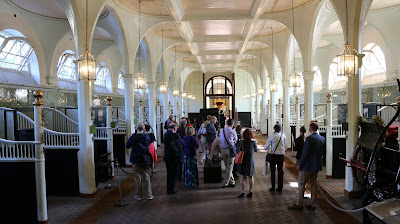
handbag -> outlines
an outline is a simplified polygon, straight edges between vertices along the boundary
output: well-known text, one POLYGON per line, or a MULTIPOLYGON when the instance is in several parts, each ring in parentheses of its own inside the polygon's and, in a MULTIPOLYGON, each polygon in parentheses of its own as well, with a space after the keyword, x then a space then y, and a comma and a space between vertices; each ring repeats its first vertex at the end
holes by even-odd
POLYGON ((268 153, 266 156, 266 160, 267 162, 271 162, 274 158, 274 155, 277 148, 281 140, 281 139, 283 132, 282 132, 279 140, 273 153, 268 153))
MULTIPOLYGON (((242 151, 241 149, 239 153, 235 155, 234 163, 238 165, 241 165, 243 160, 244 153, 243 149, 242 151)), ((239 146, 240 150, 242 145, 240 141, 239 146)))
POLYGON ((234 145, 233 147, 228 141, 225 134, 225 129, 223 129, 223 133, 224 137, 225 140, 228 145, 230 151, 230 155, 231 157, 235 157, 235 153, 236 149, 234 145))

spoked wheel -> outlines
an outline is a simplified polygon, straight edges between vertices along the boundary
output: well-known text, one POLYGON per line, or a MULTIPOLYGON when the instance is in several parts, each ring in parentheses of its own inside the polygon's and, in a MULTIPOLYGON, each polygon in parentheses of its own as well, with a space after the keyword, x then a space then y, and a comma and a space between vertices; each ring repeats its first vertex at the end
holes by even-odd
POLYGON ((364 162, 366 155, 365 151, 358 145, 357 145, 353 155, 352 162, 356 164, 358 166, 351 166, 352 172, 353 177, 356 182, 361 186, 364 179, 365 171, 361 168, 365 168, 366 170, 366 165, 364 162))
MULTIPOLYGON (((374 189, 369 189, 365 192, 362 203, 363 207, 370 205, 371 203, 380 202, 391 197, 391 194, 383 187, 379 187, 374 189)), ((363 223, 366 224, 379 224, 384 223, 375 216, 369 212, 365 209, 363 211, 363 223)))

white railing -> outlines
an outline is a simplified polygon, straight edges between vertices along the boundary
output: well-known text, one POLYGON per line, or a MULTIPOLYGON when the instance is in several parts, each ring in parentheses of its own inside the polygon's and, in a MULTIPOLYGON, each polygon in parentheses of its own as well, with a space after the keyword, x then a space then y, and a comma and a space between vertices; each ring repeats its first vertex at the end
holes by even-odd
POLYGON ((63 133, 50 130, 46 128, 44 128, 44 147, 47 149, 55 148, 58 149, 63 148, 74 149, 78 149, 79 147, 79 134, 77 133, 63 133))
POLYGON ((36 143, 32 141, 13 141, 2 139, 0 139, 0 162, 35 162, 36 160, 35 145, 36 143))
POLYGON ((389 123, 391 119, 392 119, 396 112, 396 109, 394 107, 390 106, 383 106, 377 110, 377 115, 378 115, 384 120, 385 124, 389 123))
POLYGON ((95 140, 107 140, 108 138, 108 133, 107 133, 109 128, 107 127, 97 127, 94 129, 96 129, 93 137, 94 137, 95 140))
POLYGON ((34 127, 34 122, 31 118, 19 111, 17 111, 17 128, 20 129, 33 129, 34 127))
POLYGON ((54 131, 66 133, 78 133, 79 129, 78 126, 78 122, 75 121, 70 118, 63 113, 57 110, 52 108, 44 107, 43 110, 44 120, 47 128, 54 131))
POLYGON ((116 126, 113 130, 113 134, 126 134, 126 126, 116 126))
POLYGON ((332 137, 335 138, 342 138, 346 137, 346 131, 343 131, 342 126, 343 125, 332 125, 332 137))
POLYGON ((319 126, 319 132, 322 133, 326 133, 327 129, 327 127, 325 126, 319 126))

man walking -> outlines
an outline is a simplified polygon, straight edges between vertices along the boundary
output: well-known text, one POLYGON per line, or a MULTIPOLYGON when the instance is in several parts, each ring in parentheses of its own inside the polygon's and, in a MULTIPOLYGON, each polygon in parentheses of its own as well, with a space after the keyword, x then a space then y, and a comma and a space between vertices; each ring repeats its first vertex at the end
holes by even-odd
POLYGON ((153 198, 150 180, 150 171, 148 167, 146 167, 146 162, 144 161, 143 154, 150 152, 148 150, 150 142, 150 138, 148 134, 144 133, 144 123, 139 123, 137 127, 137 132, 131 136, 128 140, 126 144, 126 148, 132 148, 130 158, 130 162, 134 165, 132 165, 134 177, 136 183, 135 188, 136 186, 136 194, 134 197, 134 199, 139 201, 143 199, 144 196, 146 196, 148 200, 152 200, 153 198))
POLYGON ((310 135, 306 139, 300 159, 298 163, 297 168, 299 170, 298 183, 298 191, 299 189, 298 198, 298 203, 287 207, 288 209, 295 210, 303 210, 303 206, 304 188, 307 181, 310 180, 311 184, 311 203, 306 205, 307 208, 311 210, 315 210, 315 204, 317 197, 317 180, 318 172, 322 170, 322 153, 326 143, 325 138, 318 134, 317 135, 318 127, 318 123, 312 122, 309 127, 310 135))
POLYGON ((232 173, 234 162, 234 157, 231 156, 230 151, 230 147, 235 146, 237 139, 237 135, 236 131, 232 129, 233 125, 233 121, 234 120, 230 119, 227 122, 227 126, 221 130, 219 135, 221 142, 221 156, 224 162, 226 169, 225 178, 223 184, 223 188, 228 187, 235 187, 235 181, 232 173))
POLYGON ((176 133, 177 126, 174 122, 170 122, 168 129, 164 136, 165 141, 164 144, 165 148, 164 153, 164 157, 163 159, 166 164, 167 172, 167 194, 175 194, 175 188, 177 169, 178 165, 182 160, 184 155, 183 152, 184 142, 182 138, 176 133))
POLYGON ((213 141, 214 141, 217 135, 216 129, 215 126, 217 119, 215 116, 212 116, 210 119, 210 124, 209 122, 206 128, 206 140, 208 151, 209 153, 211 150, 213 141))

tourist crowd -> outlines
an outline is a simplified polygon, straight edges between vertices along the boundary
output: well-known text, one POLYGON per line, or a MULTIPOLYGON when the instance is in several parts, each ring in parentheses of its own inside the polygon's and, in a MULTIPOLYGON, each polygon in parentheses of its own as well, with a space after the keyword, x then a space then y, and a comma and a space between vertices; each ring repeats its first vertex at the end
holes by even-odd
MULTIPOLYGON (((243 198, 245 194, 245 183, 248 179, 249 187, 246 198, 253 198, 253 192, 255 169, 254 153, 257 152, 257 143, 254 138, 252 130, 248 128, 243 131, 241 125, 234 126, 233 119, 221 120, 217 125, 217 117, 208 115, 206 120, 200 123, 191 124, 189 119, 182 118, 179 122, 179 126, 173 119, 173 114, 164 124, 166 131, 164 135, 164 154, 163 159, 167 169, 167 194, 175 194, 176 181, 183 178, 185 186, 189 188, 195 188, 199 186, 199 165, 208 166, 206 160, 222 160, 226 168, 222 184, 222 188, 234 188, 236 184, 235 178, 240 177, 240 191, 239 198, 243 198)), ((287 207, 292 210, 302 210, 306 181, 311 180, 311 203, 305 206, 314 211, 317 193, 317 180, 318 172, 322 170, 322 154, 326 139, 318 134, 318 122, 312 121, 309 126, 310 135, 306 137, 306 127, 300 127, 300 135, 295 141, 297 168, 299 172, 298 185, 298 202, 287 207)), ((133 134, 126 143, 126 148, 132 148, 130 158, 133 169, 136 191, 135 200, 142 200, 146 197, 149 200, 153 199, 150 178, 156 172, 154 164, 157 158, 154 133, 150 132, 151 126, 138 123, 135 134, 133 134)), ((271 184, 270 192, 283 192, 284 167, 285 153, 287 149, 287 140, 280 124, 278 123, 273 126, 274 132, 269 137, 264 147, 267 153, 266 160, 270 164, 271 184), (278 177, 276 186, 276 173, 278 177)))

